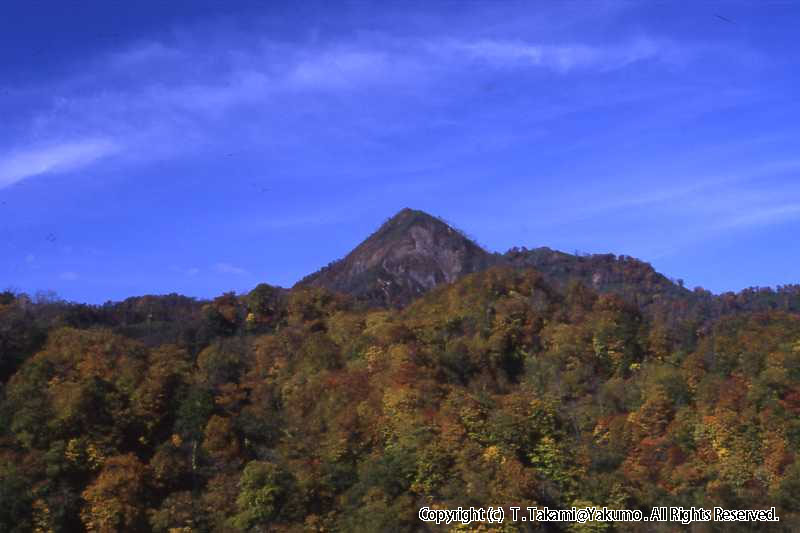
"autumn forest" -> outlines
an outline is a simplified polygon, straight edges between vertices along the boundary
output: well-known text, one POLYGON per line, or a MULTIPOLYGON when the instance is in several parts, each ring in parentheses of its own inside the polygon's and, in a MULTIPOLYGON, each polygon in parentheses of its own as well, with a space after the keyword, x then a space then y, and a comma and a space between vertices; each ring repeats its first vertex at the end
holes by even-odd
MULTIPOLYGON (((778 509, 773 531, 797 531, 800 523, 800 289, 794 286, 715 295, 701 289, 689 290, 630 257, 575 255, 541 249, 489 254, 443 222, 419 212, 403 210, 347 257, 288 289, 262 284, 243 294, 226 293, 207 301, 176 295, 135 297, 97 307, 8 291, 0 294, 0 532, 138 531, 177 532, 244 531, 675 531, 678 524, 590 523, 434 525, 419 521, 418 509, 500 505, 569 507, 594 505, 646 511, 659 506, 778 509)), ((695 531, 767 530, 767 524, 694 524, 695 531)))

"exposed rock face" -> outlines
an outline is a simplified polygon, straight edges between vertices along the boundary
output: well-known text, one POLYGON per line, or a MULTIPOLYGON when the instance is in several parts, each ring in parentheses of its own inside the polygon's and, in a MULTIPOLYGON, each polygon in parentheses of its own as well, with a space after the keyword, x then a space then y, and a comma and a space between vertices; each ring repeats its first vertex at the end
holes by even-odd
POLYGON ((453 282, 463 275, 485 269, 495 262, 496 258, 444 222, 423 212, 404 208, 344 258, 301 280, 298 285, 319 286, 350 294, 372 305, 402 306, 426 291, 440 284, 453 282))

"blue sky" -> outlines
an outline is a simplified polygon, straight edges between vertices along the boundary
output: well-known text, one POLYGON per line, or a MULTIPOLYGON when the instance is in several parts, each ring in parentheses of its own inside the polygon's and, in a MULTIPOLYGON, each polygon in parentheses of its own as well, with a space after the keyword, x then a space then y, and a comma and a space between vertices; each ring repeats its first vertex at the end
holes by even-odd
POLYGON ((246 291, 261 281, 286 286, 344 254, 400 208, 408 206, 442 216, 493 252, 521 246, 633 255, 648 262, 667 275, 716 292, 799 282, 800 180, 800 58, 796 30, 800 25, 800 4, 784 2, 651 3, 647 2, 415 2, 336 3, 222 2, 86 2, 14 2, 5 6, 0 28, 0 285, 31 293, 48 289, 69 300, 98 303, 140 294, 176 292, 205 298, 229 290, 246 291))

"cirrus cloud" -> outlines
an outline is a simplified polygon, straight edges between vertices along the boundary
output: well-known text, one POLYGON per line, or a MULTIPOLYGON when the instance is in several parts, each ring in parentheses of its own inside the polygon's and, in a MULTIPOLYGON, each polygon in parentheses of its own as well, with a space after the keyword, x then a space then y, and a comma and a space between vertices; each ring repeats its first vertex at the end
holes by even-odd
POLYGON ((225 274, 241 275, 248 274, 247 270, 229 263, 223 262, 215 263, 214 267, 217 272, 225 274))
POLYGON ((74 170, 120 151, 120 146, 109 140, 100 138, 98 139, 86 139, 62 143, 52 144, 48 146, 19 151, 0 157, 0 188, 10 186, 27 178, 47 173, 74 170))

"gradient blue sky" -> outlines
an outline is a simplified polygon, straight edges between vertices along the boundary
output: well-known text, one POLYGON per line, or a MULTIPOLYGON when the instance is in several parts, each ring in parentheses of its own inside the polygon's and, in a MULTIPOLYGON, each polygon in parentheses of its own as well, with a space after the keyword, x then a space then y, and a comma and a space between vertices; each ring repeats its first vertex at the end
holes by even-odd
POLYGON ((205 298, 228 290, 247 291, 261 281, 286 286, 346 253, 393 213, 406 205, 443 217, 494 252, 517 245, 633 255, 649 262, 666 275, 716 291, 800 282, 800 71, 800 3, 779 2, 378 2, 338 3, 82 1, 4 2, 0 29, 0 285, 27 292, 53 290, 68 300, 98 303, 139 294, 177 292, 205 298))

